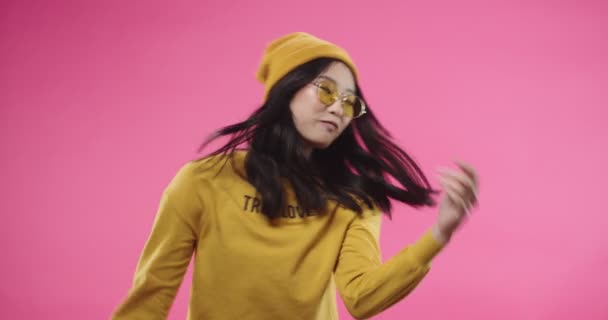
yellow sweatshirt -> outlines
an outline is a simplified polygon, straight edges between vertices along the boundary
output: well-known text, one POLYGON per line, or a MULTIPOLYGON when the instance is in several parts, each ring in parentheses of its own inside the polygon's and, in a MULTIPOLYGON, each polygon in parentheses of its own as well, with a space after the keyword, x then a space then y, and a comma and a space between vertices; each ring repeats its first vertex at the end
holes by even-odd
POLYGON ((383 263, 379 246, 381 211, 368 209, 362 216, 331 202, 323 212, 303 212, 298 205, 293 192, 287 188, 289 201, 282 218, 270 223, 260 212, 260 200, 252 186, 236 173, 244 171, 244 152, 236 152, 234 156, 234 166, 228 161, 224 167, 221 163, 210 169, 207 159, 190 161, 182 167, 164 191, 151 232, 139 259, 132 286, 125 298, 112 315, 112 319, 146 320, 165 319, 191 259, 194 264, 188 319, 236 319, 241 320, 298 319, 325 320, 338 319, 336 304, 336 286, 345 305, 353 317, 360 319, 374 316, 399 301, 411 292, 429 271, 431 259, 443 248, 428 231, 417 241, 383 263))

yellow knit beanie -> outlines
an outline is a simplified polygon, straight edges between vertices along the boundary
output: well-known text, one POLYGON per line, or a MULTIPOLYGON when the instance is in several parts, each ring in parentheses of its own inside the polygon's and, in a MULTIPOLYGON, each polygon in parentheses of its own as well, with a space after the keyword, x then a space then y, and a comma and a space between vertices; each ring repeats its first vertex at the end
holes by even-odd
POLYGON ((355 79, 358 77, 356 68, 352 60, 346 51, 342 48, 334 44, 304 32, 295 32, 280 37, 270 42, 266 48, 256 75, 257 80, 264 84, 265 88, 264 101, 266 99, 271 88, 284 76, 295 68, 302 64, 321 57, 334 58, 344 62, 353 72, 355 79))

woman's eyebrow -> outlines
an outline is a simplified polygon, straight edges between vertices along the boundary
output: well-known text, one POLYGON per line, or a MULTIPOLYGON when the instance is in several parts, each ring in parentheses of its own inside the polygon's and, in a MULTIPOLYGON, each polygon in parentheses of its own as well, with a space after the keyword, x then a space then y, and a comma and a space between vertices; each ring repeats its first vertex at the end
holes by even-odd
MULTIPOLYGON (((320 75, 319 78, 323 78, 332 82, 337 85, 337 84, 336 80, 328 76, 324 75, 320 75)), ((353 94, 355 94, 353 89, 348 88, 344 90, 348 92, 349 92, 353 94)))

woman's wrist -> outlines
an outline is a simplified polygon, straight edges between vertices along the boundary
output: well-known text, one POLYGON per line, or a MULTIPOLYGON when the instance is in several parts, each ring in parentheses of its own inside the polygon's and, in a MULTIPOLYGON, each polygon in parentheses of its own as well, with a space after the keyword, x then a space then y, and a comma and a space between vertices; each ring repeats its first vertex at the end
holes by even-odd
POLYGON ((440 228, 438 223, 435 223, 433 226, 431 231, 433 236, 439 243, 443 244, 448 243, 450 239, 452 234, 451 232, 447 232, 443 230, 440 228))

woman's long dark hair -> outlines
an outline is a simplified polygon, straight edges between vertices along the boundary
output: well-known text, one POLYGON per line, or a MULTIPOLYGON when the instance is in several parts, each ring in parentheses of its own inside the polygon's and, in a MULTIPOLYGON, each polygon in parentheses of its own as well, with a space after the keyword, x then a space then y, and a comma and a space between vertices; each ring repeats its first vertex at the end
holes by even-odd
MULTIPOLYGON (((413 159, 393 142, 391 134, 380 124, 368 106, 366 115, 354 120, 328 148, 314 150, 308 160, 305 153, 304 141, 294 125, 289 105, 292 98, 298 90, 311 82, 336 60, 321 58, 304 64, 293 70, 273 86, 265 103, 244 121, 224 127, 217 131, 201 145, 199 152, 208 144, 219 137, 230 136, 229 141, 210 155, 227 155, 243 144, 249 145, 245 161, 246 178, 256 189, 262 200, 261 212, 271 219, 280 217, 285 209, 284 182, 289 181, 298 200, 298 205, 306 212, 323 209, 331 198, 346 207, 361 214, 363 203, 369 207, 376 206, 391 217, 391 198, 415 207, 436 205, 431 195, 438 192, 431 188, 427 179, 413 159), (402 186, 397 186, 387 181, 392 178, 402 186)), ((357 94, 363 99, 363 94, 356 84, 357 94)))

